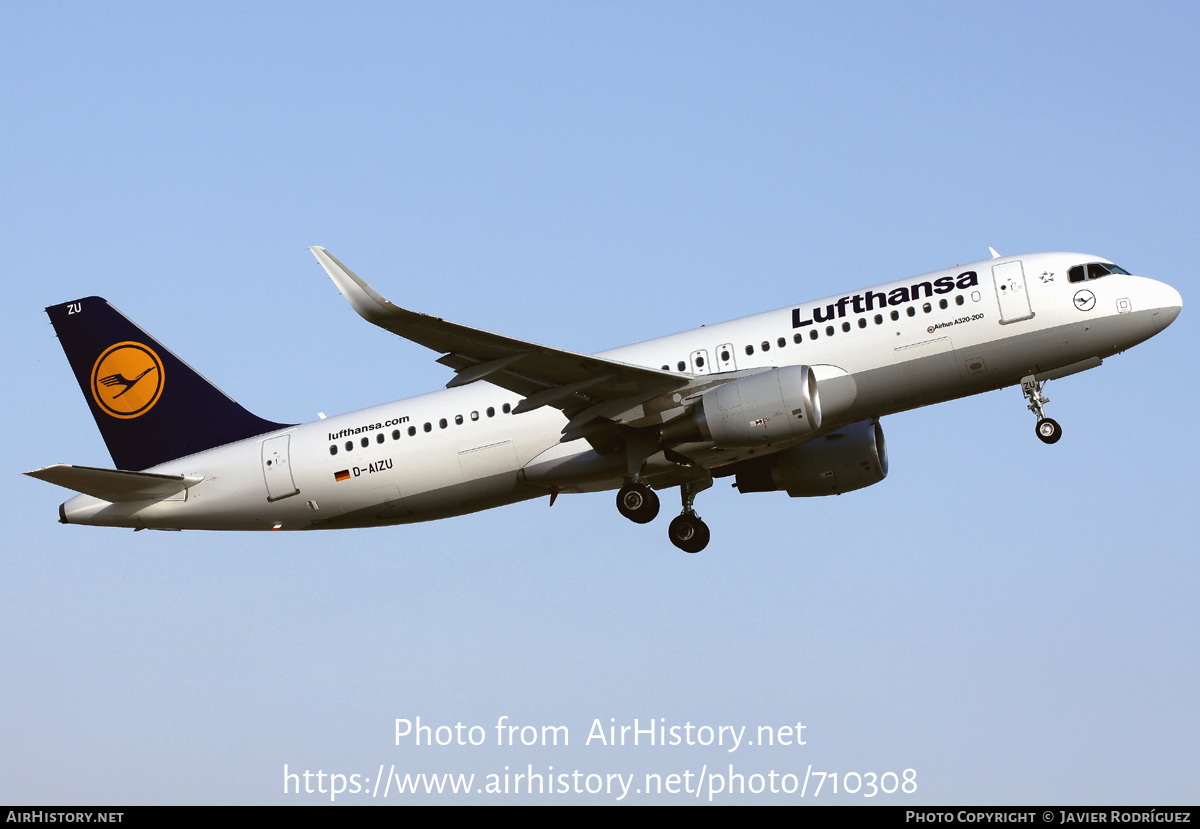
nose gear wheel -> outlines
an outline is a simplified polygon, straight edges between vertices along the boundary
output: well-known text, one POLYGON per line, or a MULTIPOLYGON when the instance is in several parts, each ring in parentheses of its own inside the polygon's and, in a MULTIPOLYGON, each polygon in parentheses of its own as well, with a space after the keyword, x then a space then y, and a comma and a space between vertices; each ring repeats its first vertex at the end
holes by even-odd
POLYGON ((1023 378, 1021 382, 1022 393, 1029 402, 1027 407, 1038 419, 1035 428, 1036 435, 1044 444, 1055 444, 1062 436, 1062 427, 1054 420, 1045 415, 1044 407, 1050 400, 1041 393, 1046 381, 1038 381, 1034 375, 1030 375, 1023 378))
POLYGON ((1054 444, 1062 437, 1062 428, 1056 421, 1050 418, 1044 418, 1039 420, 1036 426, 1036 431, 1038 438, 1047 444, 1054 444))

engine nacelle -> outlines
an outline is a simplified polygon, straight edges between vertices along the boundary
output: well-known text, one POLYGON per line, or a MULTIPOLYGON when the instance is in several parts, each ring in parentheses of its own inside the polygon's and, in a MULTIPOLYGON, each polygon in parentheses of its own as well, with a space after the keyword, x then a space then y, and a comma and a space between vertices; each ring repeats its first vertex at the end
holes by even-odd
POLYGON ((821 410, 816 378, 807 365, 777 368, 726 383, 703 394, 700 399, 687 413, 664 426, 662 436, 664 443, 680 443, 704 440, 721 447, 738 447, 757 446, 802 438, 818 430, 821 422, 821 410))
POLYGON ((785 490, 792 498, 840 494, 869 486, 883 480, 888 472, 886 443, 879 421, 857 423, 809 442, 766 457, 741 462, 734 467, 737 488, 741 493, 785 490))

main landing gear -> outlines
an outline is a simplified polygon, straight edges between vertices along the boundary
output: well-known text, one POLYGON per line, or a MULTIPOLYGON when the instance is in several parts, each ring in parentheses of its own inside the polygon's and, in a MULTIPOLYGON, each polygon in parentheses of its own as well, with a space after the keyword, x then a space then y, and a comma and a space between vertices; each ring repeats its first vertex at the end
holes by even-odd
POLYGON ((688 553, 698 553, 706 547, 710 539, 710 530, 693 509, 694 498, 699 492, 711 487, 713 483, 711 476, 707 476, 702 480, 681 485, 682 511, 680 515, 673 519, 668 528, 668 534, 671 541, 676 547, 688 553))
POLYGON ((622 487, 618 492, 616 501, 618 510, 623 516, 636 523, 643 524, 651 522, 658 514, 660 507, 659 498, 651 488, 638 479, 622 487))
MULTIPOLYGON (((626 445, 627 483, 618 490, 616 501, 617 509, 623 516, 636 523, 643 524, 651 522, 658 514, 660 507, 659 497, 644 481, 641 474, 649 457, 660 449, 660 436, 657 431, 643 430, 627 430, 624 435, 626 445)), ((670 524, 668 534, 671 541, 676 547, 689 553, 698 553, 706 547, 710 539, 710 532, 707 526, 694 511, 693 504, 696 494, 711 487, 713 483, 711 475, 701 469, 702 478, 681 485, 682 511, 670 524)), ((667 459, 683 467, 692 467, 690 460, 668 449, 665 453, 667 459)))
MULTIPOLYGON (((712 486, 712 479, 707 475, 705 479, 681 485, 682 512, 670 522, 667 535, 675 546, 688 553, 698 553, 706 547, 710 539, 710 529, 694 511, 693 504, 696 494, 712 486)), ((616 500, 618 511, 629 520, 642 524, 651 522, 658 514, 660 507, 659 499, 655 492, 643 482, 636 479, 621 488, 618 492, 616 500)))
POLYGON ((1062 436, 1062 428, 1057 421, 1045 416, 1043 407, 1050 401, 1041 393, 1046 382, 1036 380, 1035 376, 1030 375, 1022 379, 1021 386, 1023 395, 1029 400, 1028 408, 1038 419, 1035 429, 1038 439, 1047 444, 1055 444, 1062 436))

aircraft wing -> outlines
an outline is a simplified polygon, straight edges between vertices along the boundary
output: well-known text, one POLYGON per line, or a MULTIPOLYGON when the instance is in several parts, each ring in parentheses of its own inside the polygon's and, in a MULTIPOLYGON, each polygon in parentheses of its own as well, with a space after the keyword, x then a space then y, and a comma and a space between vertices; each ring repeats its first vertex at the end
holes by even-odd
POLYGON ((482 380, 524 396, 514 410, 517 414, 548 405, 564 411, 571 420, 562 432, 571 432, 598 418, 620 419, 621 415, 649 400, 689 385, 688 377, 588 355, 580 354, 495 334, 404 309, 391 303, 321 246, 309 248, 356 312, 369 322, 444 355, 437 360, 457 373, 446 385, 451 388, 482 380))

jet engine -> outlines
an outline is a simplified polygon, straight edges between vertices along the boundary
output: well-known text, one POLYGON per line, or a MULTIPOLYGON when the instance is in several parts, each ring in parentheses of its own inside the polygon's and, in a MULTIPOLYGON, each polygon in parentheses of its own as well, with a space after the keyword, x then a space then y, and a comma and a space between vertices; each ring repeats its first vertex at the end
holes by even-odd
POLYGON ((666 445, 690 442, 709 441, 719 447, 748 447, 799 439, 818 431, 821 421, 821 408, 816 379, 808 365, 777 368, 729 382, 707 392, 684 414, 664 425, 661 439, 666 445))
POLYGON ((736 475, 736 486, 741 493, 785 490, 792 497, 802 497, 832 495, 856 490, 882 481, 887 475, 888 463, 885 439, 878 420, 858 423, 803 444, 772 455, 741 462, 732 466, 726 473, 736 475))

